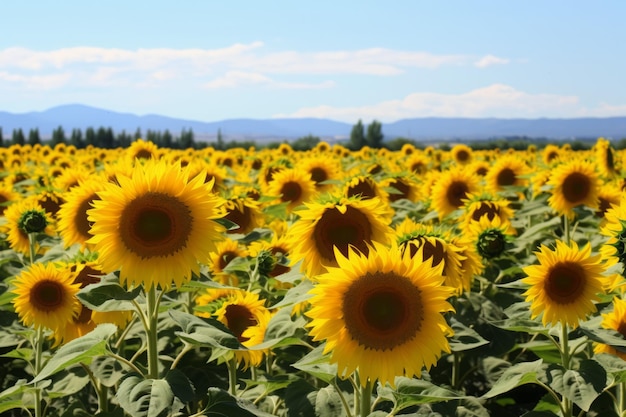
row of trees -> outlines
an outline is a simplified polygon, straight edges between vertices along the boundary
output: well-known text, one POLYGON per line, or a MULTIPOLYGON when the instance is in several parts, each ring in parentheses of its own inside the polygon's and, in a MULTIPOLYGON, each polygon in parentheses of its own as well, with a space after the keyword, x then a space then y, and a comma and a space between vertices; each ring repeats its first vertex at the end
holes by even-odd
POLYGON ((96 147, 109 149, 128 146, 134 141, 140 138, 151 141, 161 147, 186 149, 195 147, 194 133, 191 129, 187 130, 183 129, 180 135, 175 137, 169 130, 159 131, 147 130, 144 136, 139 128, 132 135, 124 131, 115 134, 111 127, 87 128, 84 132, 80 129, 73 129, 68 136, 63 128, 61 125, 53 131, 50 139, 43 141, 38 128, 29 129, 27 136, 21 128, 13 130, 10 139, 4 140, 2 128, 0 126, 0 146, 6 146, 14 144, 23 145, 47 144, 54 146, 61 143, 73 145, 78 148, 83 148, 90 145, 96 147))

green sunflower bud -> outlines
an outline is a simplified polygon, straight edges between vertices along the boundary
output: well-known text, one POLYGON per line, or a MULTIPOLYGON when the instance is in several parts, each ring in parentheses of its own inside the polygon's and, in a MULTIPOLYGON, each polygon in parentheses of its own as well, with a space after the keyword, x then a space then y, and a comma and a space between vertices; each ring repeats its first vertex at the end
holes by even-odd
POLYGON ((28 210, 22 214, 18 222, 18 228, 28 234, 33 233, 39 233, 43 232, 48 224, 48 220, 44 211, 36 210, 28 210))
POLYGON ((499 229, 488 229, 479 235, 477 245, 477 249, 479 253, 483 258, 490 259, 500 256, 506 250, 506 237, 499 229))

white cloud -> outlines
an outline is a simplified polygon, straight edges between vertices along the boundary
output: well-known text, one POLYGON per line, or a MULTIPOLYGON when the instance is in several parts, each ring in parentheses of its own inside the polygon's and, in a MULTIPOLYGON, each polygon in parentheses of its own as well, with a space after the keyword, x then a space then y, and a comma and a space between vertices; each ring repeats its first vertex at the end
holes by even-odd
POLYGON ((510 61, 509 59, 501 58, 497 57, 493 55, 486 55, 480 59, 475 62, 474 63, 475 66, 479 68, 485 68, 489 66, 496 65, 508 64, 510 61))
POLYGON ((254 85, 260 85, 272 88, 299 89, 308 89, 329 88, 334 86, 333 81, 326 81, 319 83, 301 83, 279 82, 262 74, 242 71, 229 71, 224 76, 216 78, 204 84, 203 87, 208 89, 229 88, 233 88, 254 85))
POLYGON ((501 84, 494 84, 489 86, 458 94, 446 94, 427 92, 412 93, 401 99, 386 101, 365 106, 349 107, 343 107, 321 106, 304 108, 290 114, 278 114, 273 117, 306 117, 327 118, 352 122, 359 119, 368 120, 374 119, 386 122, 390 122, 405 118, 428 117, 518 117, 526 118, 545 117, 566 117, 580 111, 579 100, 576 96, 565 96, 549 94, 532 94, 517 90, 513 87, 501 84))
POLYGON ((4 71, 0 71, 0 83, 7 82, 13 88, 18 87, 22 87, 29 90, 50 90, 59 88, 67 85, 70 83, 72 76, 70 73, 57 73, 46 75, 26 75, 11 73, 4 71))

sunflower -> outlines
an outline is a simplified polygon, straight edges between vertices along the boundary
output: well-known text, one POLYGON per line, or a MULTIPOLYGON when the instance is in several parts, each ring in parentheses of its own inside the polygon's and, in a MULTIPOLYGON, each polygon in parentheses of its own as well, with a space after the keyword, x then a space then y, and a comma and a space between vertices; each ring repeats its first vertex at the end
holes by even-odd
POLYGON ((388 199, 391 203, 401 199, 406 199, 413 202, 417 201, 419 197, 419 186, 412 180, 409 177, 401 175, 393 175, 381 181, 381 187, 389 189, 388 194, 388 199))
POLYGON ((359 197, 362 199, 368 199, 377 197, 383 200, 387 200, 388 196, 386 191, 384 191, 370 175, 357 175, 350 178, 344 183, 343 190, 344 196, 349 198, 354 197, 359 197))
POLYGON ((438 214, 440 219, 448 215, 463 206, 463 202, 469 195, 478 191, 480 184, 479 178, 474 173, 459 169, 451 169, 441 173, 432 187, 431 202, 431 206, 438 214))
POLYGON ((132 142, 130 146, 127 148, 125 153, 130 160, 130 161, 141 160, 158 159, 158 146, 151 141, 147 141, 140 138, 132 142))
POLYGON ((106 272, 120 271, 120 281, 131 286, 143 284, 148 289, 157 284, 167 290, 173 281, 179 286, 190 279, 192 273, 199 273, 199 262, 204 262, 215 248, 215 242, 221 239, 224 228, 213 220, 223 217, 221 209, 222 200, 211 192, 211 184, 205 184, 202 175, 188 179, 188 171, 177 166, 157 161, 150 160, 136 166, 131 177, 118 177, 119 185, 108 183, 103 190, 97 193, 99 198, 93 202, 94 208, 88 210, 88 221, 93 222, 90 233, 94 236, 86 242, 94 245, 94 250, 98 252, 102 268, 106 272))
POLYGON ((283 169, 273 175, 272 179, 269 184, 267 190, 267 195, 278 196, 281 202, 287 204, 287 212, 291 212, 295 208, 306 202, 310 201, 316 193, 315 184, 308 173, 304 172, 299 169, 283 169))
POLYGON ((601 174, 606 178, 611 178, 616 177, 619 172, 616 166, 615 162, 615 158, 614 154, 615 152, 610 143, 607 139, 600 137, 597 141, 595 145, 595 160, 599 169, 601 174))
MULTIPOLYGON (((16 202, 9 206, 5 211, 6 224, 3 226, 7 235, 7 240, 11 248, 17 252, 23 254, 30 254, 30 245, 28 233, 23 227, 23 221, 29 213, 39 213, 43 221, 45 219, 46 225, 42 232, 49 236, 53 235, 54 231, 49 218, 43 209, 39 204, 36 199, 28 198, 16 202)), ((43 249, 36 239, 35 246, 35 253, 42 253, 43 249)))
POLYGON ((20 199, 20 194, 13 190, 13 186, 5 181, 0 183, 0 216, 3 215, 7 207, 11 204, 16 201, 20 199))
MULTIPOLYGON (((613 311, 606 314, 602 314, 602 328, 618 331, 626 339, 626 301, 619 298, 614 298, 613 303, 613 311)), ((598 343, 594 347, 594 353, 598 354, 605 353, 618 356, 623 360, 626 360, 626 353, 618 350, 609 345, 598 343)))
MULTIPOLYGON (((472 194, 468 195, 463 207, 464 211, 463 215, 459 219, 460 227, 462 231, 467 231, 471 224, 478 222, 484 217, 491 221, 498 218, 501 224, 511 225, 511 219, 515 216, 508 200, 500 198, 485 192, 486 193, 472 194)), ((514 232, 512 226, 509 231, 514 232)))
POLYGON ((492 192, 497 193, 503 191, 508 187, 513 186, 526 186, 528 182, 525 177, 530 173, 530 169, 526 162, 517 155, 511 154, 499 158, 491 167, 485 177, 485 179, 487 186, 492 192))
POLYGON ((264 252, 270 253, 274 261, 272 267, 267 274, 270 277, 276 277, 289 272, 291 268, 288 261, 291 245, 291 241, 285 236, 278 236, 275 234, 270 241, 260 240, 251 243, 249 247, 250 256, 255 257, 255 258, 264 252))
POLYGON ((289 239, 292 245, 291 260, 293 266, 302 259, 302 270, 311 278, 325 271, 327 266, 337 266, 335 248, 346 257, 350 246, 365 253, 370 249, 368 245, 375 241, 386 243, 390 242, 393 237, 393 230, 390 226, 392 213, 387 204, 377 198, 364 200, 353 198, 336 198, 328 202, 322 203, 307 203, 305 209, 298 212, 300 217, 289 231, 289 239))
POLYGON ((614 206, 619 205, 621 197, 621 191, 618 185, 614 183, 607 183, 601 185, 598 190, 598 208, 596 212, 596 216, 604 219, 606 213, 610 208, 614 206))
POLYGON ((553 171, 547 184, 552 188, 548 203, 553 210, 570 218, 575 217, 574 208, 581 206, 587 206, 596 209, 598 208, 599 179, 594 167, 591 162, 576 159, 562 164, 553 171))
POLYGON ((500 217, 495 217, 490 220, 488 216, 483 216, 476 222, 470 223, 467 229, 468 234, 468 238, 475 242, 476 251, 485 259, 491 259, 496 258, 505 253, 510 244, 515 232, 510 223, 501 221, 500 217))
POLYGON ((92 236, 90 229, 91 225, 87 217, 87 211, 93 207, 93 202, 99 198, 97 193, 104 188, 104 182, 100 179, 93 179, 82 182, 64 195, 66 201, 61 207, 59 211, 58 230, 60 235, 64 242, 66 248, 74 244, 79 244, 82 248, 94 246, 86 243, 92 236))
POLYGON ((473 153, 472 149, 468 146, 464 144, 458 144, 453 146, 450 153, 451 153, 452 158, 456 164, 461 165, 466 165, 472 162, 473 157, 473 153))
POLYGON ((224 207, 226 214, 224 218, 236 224, 239 227, 227 230, 227 234, 248 234, 263 223, 263 214, 260 207, 260 203, 255 200, 251 197, 245 196, 234 196, 225 200, 224 207))
POLYGON ((591 248, 589 244, 580 249, 576 243, 572 242, 569 246, 561 241, 557 241, 555 250, 550 249, 543 244, 536 254, 540 265, 533 265, 522 268, 528 277, 521 281, 529 286, 528 290, 524 293, 527 302, 531 302, 531 315, 533 319, 542 314, 542 321, 545 326, 549 323, 553 325, 559 322, 567 323, 572 329, 577 328, 580 320, 584 320, 588 314, 596 311, 595 301, 599 301, 598 294, 603 293, 603 275, 604 268, 600 263, 601 255, 591 255, 591 248))
POLYGON ((542 156, 542 160, 545 165, 550 165, 560 160, 564 154, 561 149, 557 146, 553 144, 549 144, 543 149, 542 156))
POLYGON ((445 278, 445 285, 455 289, 456 293, 459 294, 470 288, 470 280, 464 280, 464 276, 461 268, 461 263, 464 258, 461 254, 462 249, 452 244, 450 241, 448 233, 438 232, 431 226, 417 223, 409 218, 405 218, 396 228, 397 242, 402 253, 408 252, 411 258, 418 256, 422 257, 421 262, 431 262, 433 267, 441 265, 443 266, 442 274, 445 278))
POLYGON ((337 162, 332 158, 325 154, 321 154, 313 157, 306 158, 298 163, 298 170, 300 170, 308 173, 315 184, 315 187, 318 192, 326 192, 331 190, 335 186, 332 181, 337 181, 339 178, 339 167, 337 162))
MULTIPOLYGON (((252 293, 245 291, 235 291, 229 298, 225 300, 221 306, 214 314, 218 320, 228 327, 228 328, 238 339, 241 344, 247 348, 251 348, 262 343, 264 339, 266 329, 271 317, 270 311, 265 306, 265 300, 259 298, 257 294, 252 293)), ((266 350, 243 350, 233 351, 238 364, 244 362, 244 368, 251 366, 259 366, 263 360, 266 350)))
POLYGON ((411 172, 417 175, 422 175, 429 171, 430 167, 430 161, 428 157, 421 153, 415 152, 408 157, 404 163, 404 166, 411 172))
POLYGON ((217 244, 215 251, 210 254, 208 262, 209 268, 215 280, 223 284, 236 286, 238 284, 238 280, 236 276, 224 270, 230 262, 237 258, 244 258, 248 256, 247 250, 241 246, 238 241, 227 238, 217 244))
MULTIPOLYGON (((98 324, 105 323, 111 323, 116 324, 118 328, 123 328, 130 321, 131 315, 131 311, 118 311, 96 312, 81 304, 80 312, 71 321, 56 329, 53 336, 55 341, 55 345, 68 342, 84 335, 93 330, 98 324)), ((96 262, 92 261, 77 263, 70 263, 65 265, 60 269, 65 273, 73 277, 73 284, 79 284, 79 290, 87 286, 87 285, 100 282, 103 273, 99 269, 96 262)))
POLYGON ((393 384, 396 376, 420 376, 423 368, 427 369, 434 365, 443 352, 450 352, 447 336, 454 334, 444 318, 444 313, 454 310, 446 300, 451 294, 451 289, 443 285, 442 266, 434 267, 428 262, 423 262, 420 256, 412 259, 408 253, 402 254, 397 246, 387 247, 375 242, 366 255, 353 249, 349 250, 347 257, 337 253, 337 267, 330 267, 327 273, 318 276, 318 283, 310 292, 314 295, 309 301, 312 308, 305 314, 312 319, 308 326, 315 341, 325 340, 324 353, 330 353, 332 362, 337 363, 339 376, 345 378, 358 369, 361 384, 365 385, 368 381, 393 384))
POLYGON ((64 327, 66 323, 70 322, 80 313, 80 304, 76 296, 81 284, 73 283, 74 276, 66 273, 60 269, 56 268, 52 263, 34 263, 26 270, 22 271, 18 277, 13 281, 14 288, 13 293, 17 295, 13 300, 14 308, 20 319, 26 326, 45 327, 53 330, 64 327))
POLYGON ((622 196, 620 200, 619 204, 613 206, 606 211, 604 224, 600 229, 601 234, 608 237, 608 239, 601 248, 600 251, 607 265, 610 266, 620 262, 626 266, 626 197, 622 196))

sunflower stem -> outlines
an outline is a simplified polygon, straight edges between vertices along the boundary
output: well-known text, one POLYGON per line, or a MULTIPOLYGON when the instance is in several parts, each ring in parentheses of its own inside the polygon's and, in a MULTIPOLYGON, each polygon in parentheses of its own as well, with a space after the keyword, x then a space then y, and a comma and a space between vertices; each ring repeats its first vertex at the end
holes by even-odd
MULTIPOLYGON (((43 327, 39 326, 36 330, 35 340, 34 338, 35 350, 34 377, 38 375, 43 367, 43 350, 44 332, 43 327)), ((42 400, 42 389, 36 386, 39 384, 35 384, 34 396, 35 406, 35 417, 43 417, 42 400)), ((29 237, 33 234, 29 234, 29 237)))
POLYGON ((158 346, 158 332, 157 328, 158 324, 158 311, 159 311, 156 285, 152 285, 149 289, 147 295, 147 315, 148 319, 146 332, 147 330, 148 366, 148 378, 156 379, 159 377, 158 346))
POLYGON ((227 362, 228 371, 229 377, 229 391, 231 395, 236 396, 237 394, 237 369, 238 367, 236 358, 234 354, 227 362))
MULTIPOLYGON (((566 369, 564 370, 569 370, 570 366, 570 356, 568 336, 568 326, 566 322, 562 320, 561 324, 562 328, 561 339, 561 352, 562 366, 566 369)), ((564 417, 572 417, 572 402, 562 394, 562 408, 564 417)))
POLYGON ((626 411, 626 381, 622 381, 619 385, 618 392, 619 410, 619 414, 620 416, 624 416, 626 411))
POLYGON ((28 233, 29 245, 29 252, 30 262, 32 265, 35 261, 35 253, 36 253, 35 249, 36 245, 36 234, 34 233, 28 233))
POLYGON ((452 387, 456 389, 458 389, 460 383, 461 359, 461 354, 457 352, 454 352, 453 355, 452 379, 452 387))
POLYGON ((361 385, 360 394, 360 413, 361 417, 366 417, 370 414, 371 410, 372 383, 370 379, 368 378, 365 385, 361 385))
POLYGON ((567 245, 571 244, 570 243, 570 224, 569 219, 567 215, 563 215, 564 233, 564 240, 567 245))

